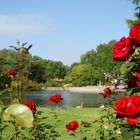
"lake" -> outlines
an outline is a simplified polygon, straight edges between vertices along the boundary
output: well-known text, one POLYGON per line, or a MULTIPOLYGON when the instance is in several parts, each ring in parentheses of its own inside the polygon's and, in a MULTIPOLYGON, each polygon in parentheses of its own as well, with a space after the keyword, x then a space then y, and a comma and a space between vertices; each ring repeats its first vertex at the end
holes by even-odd
MULTIPOLYGON (((90 107, 88 108, 94 107, 98 107, 108 101, 107 100, 107 99, 102 96, 101 94, 91 93, 74 93, 66 91, 60 91, 56 90, 58 91, 33 91, 27 92, 22 95, 22 102, 24 103, 26 99, 29 99, 34 101, 38 108, 39 107, 52 107, 56 104, 48 102, 48 97, 56 93, 61 93, 64 100, 60 103, 59 102, 59 107, 64 108, 72 108, 80 105, 82 101, 84 103, 83 106, 84 107, 90 107)), ((9 102, 8 99, 9 98, 3 98, 4 104, 6 101, 6 105, 9 102)), ((8 95, 1 95, 2 97, 6 97, 8 95)))

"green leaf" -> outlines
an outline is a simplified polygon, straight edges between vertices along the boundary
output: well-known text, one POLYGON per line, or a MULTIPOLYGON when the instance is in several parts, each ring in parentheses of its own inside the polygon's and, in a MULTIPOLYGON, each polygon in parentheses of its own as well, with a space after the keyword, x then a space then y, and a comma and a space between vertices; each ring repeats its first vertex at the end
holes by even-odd
POLYGON ((122 74, 126 74, 126 73, 130 72, 135 65, 135 63, 131 62, 131 63, 127 61, 121 65, 120 70, 122 74))
POLYGON ((5 110, 3 115, 4 119, 8 121, 13 120, 19 124, 20 125, 27 128, 32 127, 33 127, 33 123, 34 119, 32 111, 26 106, 22 104, 14 104, 12 105, 11 105, 5 110))
POLYGON ((128 131, 128 129, 123 127, 121 129, 122 136, 124 139, 125 140, 132 140, 133 136, 133 133, 128 131))
POLYGON ((14 65, 18 63, 18 62, 15 58, 10 55, 5 58, 5 59, 10 65, 14 65))
POLYGON ((136 94, 140 96, 140 91, 137 91, 136 94))

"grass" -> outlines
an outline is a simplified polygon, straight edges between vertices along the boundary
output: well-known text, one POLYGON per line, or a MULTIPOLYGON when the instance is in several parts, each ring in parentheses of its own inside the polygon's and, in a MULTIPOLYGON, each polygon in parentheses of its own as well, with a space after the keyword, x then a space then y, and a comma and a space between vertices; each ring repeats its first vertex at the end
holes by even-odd
MULTIPOLYGON (((105 113, 101 114, 102 109, 96 108, 79 108, 81 109, 73 108, 59 108, 55 109, 45 108, 37 108, 37 115, 35 120, 37 121, 37 128, 36 126, 33 132, 31 128, 23 128, 18 125, 16 125, 16 122, 11 122, 1 121, 0 128, 0 140, 95 140, 94 137, 96 137, 96 140, 101 140, 99 136, 96 132, 99 128, 100 123, 94 123, 95 120, 99 120, 99 118, 105 113), (68 131, 70 132, 67 131, 66 126, 69 122, 75 120, 79 122, 79 126, 74 132, 68 131), (84 124, 91 124, 88 127, 84 124), (17 134, 18 138, 14 136, 17 134), (86 122, 83 124, 82 122, 86 122)), ((132 133, 128 132, 127 130, 123 128, 123 139, 121 138, 116 139, 119 140, 133 140, 132 137, 132 133)), ((113 137, 115 137, 114 134, 110 135, 106 132, 104 139, 105 140, 114 140, 113 137)), ((113 123, 111 124, 107 122, 107 124, 110 130, 112 130, 112 125, 114 125, 113 123)), ((134 140, 139 140, 140 136, 139 136, 134 140)))
POLYGON ((1 120, 0 129, 0 139, 3 140, 93 140, 93 136, 94 136, 97 129, 97 123, 96 125, 92 122, 95 121, 100 115, 100 109, 94 108, 79 108, 81 109, 73 108, 62 108, 64 109, 59 108, 55 109, 45 108, 37 108, 37 115, 35 120, 36 120, 38 125, 35 127, 35 131, 32 131, 32 128, 23 128, 20 126, 15 124, 18 124, 14 121, 7 122, 9 121, 3 121, 1 117, 0 122, 1 120), (79 125, 79 127, 74 131, 76 132, 71 131, 67 132, 66 126, 69 122, 74 120, 78 121, 79 125), (91 125, 88 126, 88 127, 84 124, 80 122, 83 121, 91 125), (36 139, 34 137, 35 135, 36 139), (44 138, 47 137, 49 138, 44 138))
POLYGON ((92 136, 93 137, 95 133, 95 132, 97 129, 97 125, 93 124, 93 120, 94 121, 100 116, 99 111, 100 113, 100 110, 96 108, 82 108, 78 109, 74 108, 58 109, 54 109, 42 108, 38 110, 42 112, 43 112, 40 117, 43 118, 47 117, 46 118, 44 121, 46 121, 46 123, 50 123, 55 126, 55 131, 57 131, 58 132, 60 136, 57 137, 57 140, 82 140, 84 137, 88 139, 86 140, 93 140, 92 136), (71 121, 74 120, 78 121, 80 125, 74 133, 72 132, 67 132, 66 125, 67 123, 71 121), (92 124, 88 127, 84 127, 86 126, 80 121, 82 121, 92 124))

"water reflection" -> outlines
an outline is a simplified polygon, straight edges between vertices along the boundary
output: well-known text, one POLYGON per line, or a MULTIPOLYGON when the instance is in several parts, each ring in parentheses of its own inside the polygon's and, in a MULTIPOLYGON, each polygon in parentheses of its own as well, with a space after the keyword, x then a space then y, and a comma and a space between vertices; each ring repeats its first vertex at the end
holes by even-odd
MULTIPOLYGON (((29 91, 31 92, 27 92, 22 95, 22 102, 24 103, 26 99, 29 99, 34 101, 39 108, 39 106, 42 107, 51 107, 55 106, 55 104, 48 101, 48 97, 51 95, 55 94, 56 93, 61 93, 63 98, 65 99, 58 105, 63 108, 68 108, 75 107, 81 104, 81 102, 85 103, 82 105, 85 107, 98 107, 103 103, 107 102, 107 99, 102 96, 102 95, 91 93, 74 93, 63 91, 29 91)), ((4 102, 8 103, 9 102, 7 98, 6 98, 4 102)), ((6 95, 1 95, 4 96, 6 97, 6 95)))

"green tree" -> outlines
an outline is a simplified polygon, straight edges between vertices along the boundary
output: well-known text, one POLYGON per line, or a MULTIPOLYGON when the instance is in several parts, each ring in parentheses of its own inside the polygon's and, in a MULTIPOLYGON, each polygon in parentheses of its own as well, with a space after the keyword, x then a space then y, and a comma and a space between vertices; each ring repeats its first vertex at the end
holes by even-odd
POLYGON ((66 67, 67 68, 62 62, 58 61, 56 61, 48 60, 46 66, 46 72, 48 79, 52 79, 56 78, 60 79, 64 79, 65 76, 67 72, 67 71, 66 67))
POLYGON ((94 85, 96 83, 96 79, 93 79, 93 75, 94 71, 91 64, 80 64, 73 66, 73 67, 69 74, 67 75, 66 80, 67 83, 71 83, 73 87, 74 86, 83 86, 94 85))
POLYGON ((68 70, 68 67, 63 64, 63 63, 59 61, 55 61, 43 59, 42 58, 37 56, 33 56, 32 58, 31 69, 29 76, 29 79, 33 81, 35 81, 39 83, 45 83, 51 80, 56 79, 64 79, 65 76, 68 70))
POLYGON ((135 25, 139 20, 140 22, 140 0, 131 0, 133 4, 137 5, 136 6, 134 14, 134 16, 136 19, 135 20, 129 19, 126 20, 127 23, 130 29, 133 25, 135 25))
POLYGON ((33 56, 31 60, 31 69, 29 75, 29 80, 36 81, 34 82, 41 83, 45 83, 47 81, 46 70, 46 65, 45 67, 46 64, 42 58, 38 56, 33 56))
POLYGON ((95 65, 95 61, 97 56, 97 54, 95 50, 91 50, 85 53, 86 54, 81 55, 80 60, 81 63, 84 64, 90 64, 95 65))
POLYGON ((114 59, 113 61, 112 54, 112 46, 113 46, 115 41, 113 40, 108 43, 106 44, 101 44, 97 46, 96 50, 93 50, 89 51, 83 55, 81 57, 80 62, 84 64, 90 64, 92 65, 92 69, 96 70, 95 74, 93 75, 93 79, 96 78, 98 82, 99 81, 102 81, 100 82, 104 83, 105 79, 110 77, 114 75, 119 75, 120 71, 119 73, 120 66, 121 64, 117 62, 114 59))

